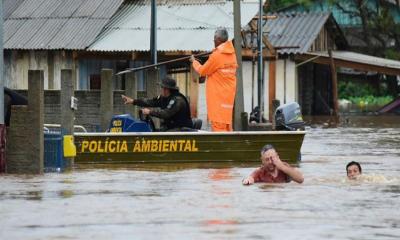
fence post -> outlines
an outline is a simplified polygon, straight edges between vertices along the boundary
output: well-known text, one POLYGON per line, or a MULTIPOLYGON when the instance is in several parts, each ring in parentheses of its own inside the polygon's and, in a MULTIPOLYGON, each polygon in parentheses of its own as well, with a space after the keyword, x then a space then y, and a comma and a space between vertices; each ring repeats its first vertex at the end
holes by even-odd
MULTIPOLYGON (((61 110, 61 131, 62 135, 74 135, 74 119, 75 115, 74 111, 71 107, 71 99, 74 95, 74 84, 72 76, 72 69, 61 69, 61 92, 60 96, 61 110)), ((65 158, 65 168, 71 168, 74 162, 74 158, 65 158)))
POLYGON ((101 72, 101 98, 100 102, 101 124, 101 129, 102 131, 106 131, 108 129, 109 123, 113 115, 113 81, 112 83, 113 77, 113 73, 111 69, 102 69, 101 72))
POLYGON ((32 173, 36 173, 39 174, 43 173, 44 165, 44 135, 43 131, 44 123, 44 74, 43 70, 28 70, 28 108, 31 115, 31 118, 28 124, 32 125, 31 126, 31 134, 28 135, 29 141, 31 148, 30 153, 31 169, 32 173))
MULTIPOLYGON (((134 99, 138 98, 137 97, 137 82, 135 77, 135 73, 131 72, 130 72, 126 74, 125 85, 125 95, 126 95, 134 99)), ((136 118, 138 118, 138 112, 137 107, 130 105, 129 104, 126 108, 126 112, 129 113, 136 118)))

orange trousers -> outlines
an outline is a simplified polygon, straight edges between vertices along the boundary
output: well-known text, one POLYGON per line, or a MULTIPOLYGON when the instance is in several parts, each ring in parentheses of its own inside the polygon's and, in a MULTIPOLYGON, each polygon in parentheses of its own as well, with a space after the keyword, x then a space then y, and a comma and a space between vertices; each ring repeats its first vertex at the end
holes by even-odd
POLYGON ((211 123, 211 127, 213 132, 229 132, 233 131, 232 126, 231 124, 230 124, 215 122, 212 121, 211 123))

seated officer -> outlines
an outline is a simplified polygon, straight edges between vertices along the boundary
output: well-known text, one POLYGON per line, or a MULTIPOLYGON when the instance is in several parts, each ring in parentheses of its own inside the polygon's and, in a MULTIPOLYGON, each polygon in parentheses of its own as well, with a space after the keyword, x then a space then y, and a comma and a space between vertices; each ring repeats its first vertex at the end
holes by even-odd
POLYGON ((150 99, 133 99, 126 96, 122 95, 122 98, 125 104, 131 104, 143 107, 142 112, 144 115, 148 115, 162 119, 163 119, 163 123, 161 129, 163 131, 181 131, 187 128, 193 128, 189 104, 185 96, 180 93, 175 80, 169 77, 167 77, 162 80, 161 87, 161 94, 157 97, 150 99), (150 109, 147 107, 157 108, 159 109, 150 109))

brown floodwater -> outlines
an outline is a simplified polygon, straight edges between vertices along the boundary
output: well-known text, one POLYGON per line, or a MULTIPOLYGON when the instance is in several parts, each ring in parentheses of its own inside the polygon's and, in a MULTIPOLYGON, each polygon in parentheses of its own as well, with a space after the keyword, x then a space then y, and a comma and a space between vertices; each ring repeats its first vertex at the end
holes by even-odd
POLYGON ((203 168, 190 168, 154 166, 150 169, 141 168, 128 168, 77 169, 71 172, 59 174, 52 173, 39 176, 0 175, 0 239, 207 239, 400 239, 400 120, 386 124, 383 119, 370 119, 375 124, 356 126, 350 124, 346 127, 332 128, 324 122, 316 123, 309 127, 302 150, 302 161, 299 166, 305 177, 305 184, 260 184, 244 187, 241 182, 255 167, 203 168), (353 160, 358 161, 362 164, 364 176, 361 180, 350 182, 345 179, 345 164, 353 160))

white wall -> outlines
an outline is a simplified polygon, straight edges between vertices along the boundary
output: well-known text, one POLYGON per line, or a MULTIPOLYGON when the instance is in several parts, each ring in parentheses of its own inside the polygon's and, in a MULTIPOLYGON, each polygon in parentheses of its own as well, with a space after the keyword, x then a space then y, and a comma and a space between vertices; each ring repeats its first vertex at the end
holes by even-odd
MULTIPOLYGON (((295 101, 298 101, 298 87, 297 78, 296 63, 289 59, 284 60, 278 60, 276 64, 276 98, 280 100, 281 104, 288 103, 295 101)), ((255 64, 254 93, 252 94, 252 61, 243 61, 243 71, 244 91, 245 107, 245 111, 249 113, 251 112, 251 103, 252 95, 254 98, 254 106, 258 106, 257 99, 257 88, 258 90, 257 81, 258 76, 257 71, 257 63, 255 64)), ((269 62, 265 62, 264 69, 264 87, 264 117, 268 120, 269 116, 269 62)))
POLYGON ((289 59, 283 60, 278 60, 276 66, 276 98, 280 100, 281 104, 293 102, 298 100, 298 91, 296 70, 296 66, 295 62, 289 59))
MULTIPOLYGON (((256 61, 254 68, 254 80, 252 78, 252 61, 243 61, 243 75, 244 97, 245 112, 251 113, 252 109, 252 97, 254 101, 254 107, 258 106, 258 65, 256 61), (254 88, 252 92, 252 82, 254 81, 254 88)), ((269 70, 269 66, 267 62, 264 65, 264 117, 268 119, 268 99, 269 95, 268 88, 269 70)))
POLYGON ((202 120, 203 122, 202 130, 203 129, 210 129, 208 124, 207 113, 206 98, 206 94, 205 87, 206 89, 206 84, 199 84, 199 88, 198 103, 198 118, 202 120))

